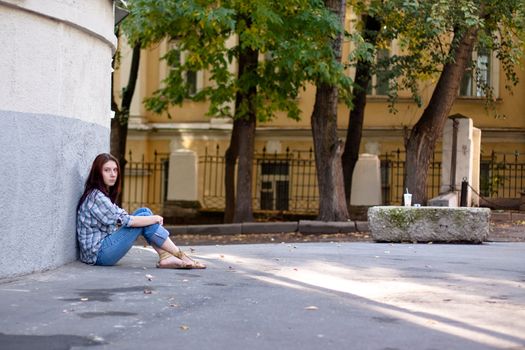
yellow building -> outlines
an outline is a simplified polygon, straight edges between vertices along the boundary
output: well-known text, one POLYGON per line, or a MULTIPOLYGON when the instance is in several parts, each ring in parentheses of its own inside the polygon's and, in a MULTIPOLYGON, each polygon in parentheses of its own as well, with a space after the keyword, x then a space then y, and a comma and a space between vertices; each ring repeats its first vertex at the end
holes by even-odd
MULTIPOLYGON (((167 193, 168 182, 167 163, 171 151, 181 147, 194 151, 198 158, 198 200, 203 208, 221 210, 224 205, 222 157, 229 143, 232 120, 207 117, 208 104, 188 101, 181 107, 172 107, 169 112, 171 119, 166 114, 158 115, 146 110, 141 102, 159 88, 169 69, 164 61, 158 61, 169 47, 166 41, 152 48, 142 51, 138 80, 132 107, 127 146, 131 162, 126 179, 125 204, 132 207, 145 203, 157 209, 161 209, 167 193), (152 168, 143 170, 144 163, 152 168)), ((497 99, 494 110, 486 110, 484 97, 468 77, 462 82, 461 91, 450 114, 459 114, 471 118, 475 127, 481 129, 480 193, 487 198, 517 198, 525 187, 525 86, 522 82, 510 93, 504 88, 506 82, 495 55, 479 54, 475 57, 480 64, 479 72, 493 88, 497 99), (506 118, 496 118, 497 114, 506 118)), ((298 121, 288 119, 283 114, 277 115, 273 121, 258 125, 256 134, 254 174, 254 209, 314 213, 317 209, 317 194, 310 122, 315 95, 315 87, 311 86, 296 100, 302 112, 302 119, 298 121)), ((404 148, 403 138, 407 129, 418 120, 432 93, 432 81, 422 87, 423 108, 419 108, 408 95, 401 95, 396 105, 397 114, 389 113, 388 103, 381 82, 375 77, 367 102, 361 151, 378 155, 381 160, 383 202, 389 204, 400 202, 402 192, 404 148)), ((116 73, 115 92, 127 83, 127 74, 129 70, 130 50, 123 44, 121 67, 116 73)), ((438 146, 436 161, 429 176, 429 196, 437 195, 439 188, 440 155, 438 146)), ((339 107, 338 124, 340 136, 344 140, 350 110, 342 103, 339 107)), ((207 72, 190 73, 186 78, 191 80, 197 90, 209 84, 207 72)), ((521 82, 525 81, 525 72, 523 68, 517 72, 521 82)))

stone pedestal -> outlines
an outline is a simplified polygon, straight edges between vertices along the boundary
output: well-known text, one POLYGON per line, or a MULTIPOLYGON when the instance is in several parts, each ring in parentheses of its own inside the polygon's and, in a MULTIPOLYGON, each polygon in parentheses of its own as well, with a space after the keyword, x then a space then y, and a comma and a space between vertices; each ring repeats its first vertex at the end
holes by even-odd
POLYGON ((182 146, 175 141, 172 145, 172 150, 170 155, 169 166, 168 185, 167 200, 172 201, 189 201, 194 202, 198 200, 198 194, 197 187, 198 175, 197 171, 198 163, 198 159, 197 155, 194 151, 182 148, 182 146))
POLYGON ((354 170, 352 184, 351 205, 365 206, 374 205, 378 205, 382 204, 381 182, 380 171, 380 161, 377 155, 364 153, 359 155, 359 158, 354 170))

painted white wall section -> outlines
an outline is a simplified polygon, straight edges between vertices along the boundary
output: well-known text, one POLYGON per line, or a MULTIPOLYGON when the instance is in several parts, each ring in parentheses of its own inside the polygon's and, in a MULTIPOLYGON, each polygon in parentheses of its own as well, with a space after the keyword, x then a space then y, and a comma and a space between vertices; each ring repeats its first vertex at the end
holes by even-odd
MULTIPOLYGON (((481 153, 481 133, 482 133, 480 129, 474 127, 472 132, 473 140, 473 154, 472 177, 472 181, 471 185, 477 193, 480 193, 480 175, 481 153)), ((471 199, 471 206, 479 206, 479 201, 480 199, 478 195, 472 192, 471 199)))
MULTIPOLYGON (((14 7, 6 6, 0 0, 0 22, 2 26, 0 37, 0 45, 3 49, 0 75, 5 83, 0 84, 0 109, 18 112, 41 113, 75 118, 109 127, 110 101, 111 62, 113 47, 106 41, 101 41, 100 36, 96 36, 90 31, 82 31, 78 27, 14 7)), ((104 3, 111 11, 112 3, 106 0, 77 2, 84 4, 94 4, 97 9, 104 3)), ((72 6, 70 1, 65 1, 62 7, 58 6, 59 1, 50 1, 57 9, 64 10, 72 6)), ((42 0, 35 3, 44 3, 42 0)))
MULTIPOLYGON (((480 152, 480 148, 475 149, 473 139, 473 121, 469 118, 462 118, 458 117, 448 119, 445 125, 443 133, 443 142, 442 169, 440 185, 440 193, 445 193, 451 191, 460 191, 462 181, 465 177, 469 184, 473 185, 474 152, 480 152), (455 159, 456 157, 455 168, 453 164, 453 146, 455 134, 454 131, 454 119, 457 123, 455 159), (453 174, 455 171, 455 177, 453 174)), ((472 204, 472 192, 469 187, 467 198, 467 205, 472 204)), ((479 162, 477 166, 479 170, 479 162)))
POLYGON ((114 34, 114 12, 112 0, 0 0, 0 5, 13 8, 19 12, 26 11, 42 17, 46 17, 65 24, 70 27, 76 27, 80 30, 88 32, 88 35, 96 37, 114 49, 116 48, 117 40, 114 34))

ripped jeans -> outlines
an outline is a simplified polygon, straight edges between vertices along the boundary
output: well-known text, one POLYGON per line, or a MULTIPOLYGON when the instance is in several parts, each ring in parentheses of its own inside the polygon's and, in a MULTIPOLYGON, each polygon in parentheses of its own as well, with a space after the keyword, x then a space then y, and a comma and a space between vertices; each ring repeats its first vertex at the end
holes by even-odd
MULTIPOLYGON (((102 242, 102 244, 97 254, 97 259, 95 265, 101 265, 108 266, 115 265, 131 248, 139 235, 142 235, 150 245, 161 246, 169 236, 169 232, 159 224, 153 224, 153 225, 142 227, 122 227, 113 233, 107 236, 102 242)), ((147 208, 138 208, 131 216, 148 216, 153 215, 152 211, 147 208)))

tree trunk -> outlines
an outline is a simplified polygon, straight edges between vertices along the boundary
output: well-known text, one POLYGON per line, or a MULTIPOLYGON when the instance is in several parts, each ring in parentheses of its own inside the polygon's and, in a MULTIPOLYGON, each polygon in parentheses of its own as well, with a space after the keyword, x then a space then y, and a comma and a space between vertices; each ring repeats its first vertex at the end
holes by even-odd
MULTIPOLYGON (((353 107, 350 113, 343 156, 342 161, 345 189, 345 195, 348 207, 351 207, 351 192, 353 176, 353 172, 358 159, 364 121, 364 115, 367 99, 367 92, 371 77, 371 69, 372 65, 370 61, 358 60, 354 80, 356 85, 353 90, 353 107)), ((375 45, 380 28, 380 22, 372 17, 364 16, 364 31, 363 35, 365 42, 375 45)))
POLYGON ((237 172, 237 183, 235 207, 233 222, 239 223, 253 221, 252 188, 253 158, 256 121, 255 114, 250 114, 249 119, 239 119, 239 134, 240 134, 238 151, 239 157, 237 172))
MULTIPOLYGON (((342 143, 337 136, 337 117, 338 91, 336 86, 318 83, 315 101, 311 119, 319 192, 319 211, 318 220, 327 221, 348 221, 348 213, 346 205, 341 158, 343 148, 342 143)), ((325 5, 338 15, 342 23, 344 23, 346 2, 342 0, 325 0, 325 5)), ((335 59, 341 61, 341 50, 342 38, 340 34, 332 43, 335 59)))
POLYGON ((327 221, 344 221, 348 220, 348 214, 345 197, 341 157, 343 149, 342 143, 337 136, 337 116, 336 112, 338 95, 336 87, 321 84, 317 86, 316 96, 313 113, 311 118, 316 164, 317 175, 319 191, 319 211, 318 220, 327 221))
POLYGON ((428 171, 438 138, 442 135, 443 129, 459 90, 461 80, 472 57, 472 53, 477 36, 477 28, 472 27, 463 34, 458 44, 453 50, 452 55, 453 59, 445 65, 430 100, 421 117, 411 130, 410 135, 406 143, 406 187, 412 195, 412 203, 427 204, 426 187, 428 171))
POLYGON ((235 176, 236 164, 238 156, 239 143, 240 133, 239 120, 234 120, 229 146, 225 153, 225 208, 224 223, 233 223, 235 207, 235 176))
MULTIPOLYGON (((254 143, 256 123, 256 111, 255 102, 257 89, 255 85, 240 87, 236 94, 234 123, 230 141, 230 146, 226 152, 225 181, 226 201, 224 222, 246 222, 253 221, 252 188, 254 143), (234 172, 237 159, 238 159, 237 172, 237 182, 235 191, 235 179, 234 172)), ((256 71, 258 63, 258 51, 245 47, 239 42, 240 51, 238 59, 238 80, 247 83, 246 76, 256 71)), ((250 18, 246 19, 247 26, 251 25, 250 18)))
POLYGON ((140 61, 140 53, 141 47, 139 42, 133 48, 128 84, 123 91, 121 106, 119 107, 115 99, 113 91, 113 74, 111 78, 112 79, 111 100, 112 109, 115 113, 114 117, 111 121, 110 148, 110 153, 116 157, 119 161, 121 170, 120 178, 122 182, 122 190, 117 200, 117 204, 121 205, 122 201, 123 185, 123 181, 126 163, 126 145, 128 130, 128 123, 131 104, 137 80, 140 61))

